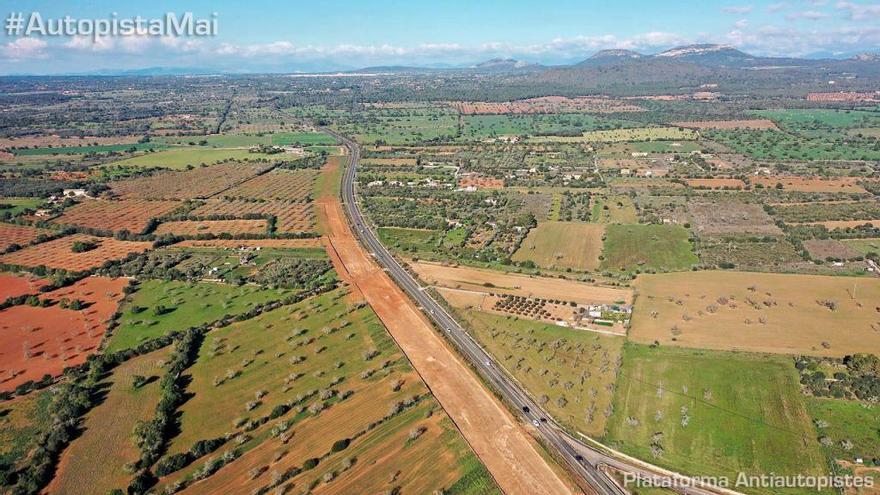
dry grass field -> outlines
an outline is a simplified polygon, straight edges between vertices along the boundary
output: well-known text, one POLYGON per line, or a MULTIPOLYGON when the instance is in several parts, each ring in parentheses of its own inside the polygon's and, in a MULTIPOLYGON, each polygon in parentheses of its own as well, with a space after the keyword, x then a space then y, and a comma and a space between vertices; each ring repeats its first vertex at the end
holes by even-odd
POLYGON ((571 301, 584 304, 612 304, 622 302, 628 305, 632 300, 632 291, 628 289, 596 286, 574 281, 556 278, 538 277, 467 267, 455 267, 426 262, 411 262, 410 266, 422 280, 431 285, 450 288, 486 292, 571 301))
POLYGON ((766 213, 760 204, 745 203, 737 201, 721 201, 695 200, 687 203, 688 212, 693 222, 695 231, 700 235, 752 234, 763 235, 778 235, 782 232, 774 223, 772 218, 766 213))
POLYGON ((686 180, 686 183, 690 186, 696 188, 719 189, 745 189, 746 185, 742 180, 733 178, 715 178, 711 179, 691 178, 686 180))
POLYGON ((550 324, 470 310, 460 312, 480 343, 547 408, 554 418, 576 430, 595 437, 603 436, 610 408, 621 350, 625 338, 604 335, 565 328, 550 324))
POLYGON ((125 464, 138 460, 140 453, 132 438, 132 431, 138 421, 151 419, 155 413, 155 408, 160 396, 159 378, 165 373, 160 364, 171 348, 166 348, 131 359, 115 369, 107 382, 107 398, 86 415, 83 425, 83 432, 64 452, 59 462, 58 473, 47 488, 47 492, 60 494, 89 493, 103 494, 115 489, 125 489, 134 475, 125 471, 125 464), (135 374, 152 380, 139 388, 134 388, 133 381, 135 374))
POLYGON ((32 246, 0 256, 0 263, 31 267, 44 266, 72 271, 82 271, 101 266, 106 261, 122 259, 131 253, 139 253, 150 249, 152 244, 148 242, 123 241, 112 238, 95 237, 83 234, 75 234, 32 246), (73 252, 72 248, 75 242, 93 242, 97 244, 97 248, 83 252, 73 252))
POLYGON ((831 356, 841 356, 858 352, 880 353, 880 279, 761 273, 707 271, 701 272, 638 276, 636 283, 637 297, 630 334, 631 339, 637 342, 710 349, 831 356))
POLYGON ((134 234, 141 234, 148 225, 151 219, 165 216, 180 206, 180 202, 171 200, 155 201, 131 199, 119 201, 97 199, 99 200, 86 200, 64 211, 61 215, 52 221, 62 225, 72 225, 100 230, 117 231, 126 230, 134 234))
POLYGON ((605 229, 604 225, 573 222, 548 221, 539 223, 537 227, 531 230, 519 249, 514 254, 512 259, 516 261, 530 260, 539 266, 547 268, 560 269, 595 270, 599 265, 599 256, 602 250, 602 237, 605 229))
POLYGON ((830 258, 843 260, 855 258, 861 255, 858 251, 849 247, 845 244, 838 240, 832 239, 812 239, 803 241, 803 245, 813 259, 824 260, 830 258))
POLYGON ((640 128, 586 131, 580 136, 538 136, 529 140, 536 142, 554 142, 577 143, 597 142, 602 143, 616 143, 650 141, 683 141, 696 139, 698 135, 695 131, 676 127, 644 127, 640 128))
POLYGON ((723 120, 701 121, 693 121, 673 122, 669 123, 674 126, 695 129, 717 129, 721 130, 728 129, 749 129, 764 130, 777 129, 777 127, 771 120, 763 119, 748 119, 746 120, 723 120))

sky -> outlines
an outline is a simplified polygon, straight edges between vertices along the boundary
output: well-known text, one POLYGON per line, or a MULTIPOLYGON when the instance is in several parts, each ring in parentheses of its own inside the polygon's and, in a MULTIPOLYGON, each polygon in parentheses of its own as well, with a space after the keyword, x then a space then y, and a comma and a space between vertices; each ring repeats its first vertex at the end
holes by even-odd
POLYGON ((0 37, 0 75, 106 72, 162 67, 239 72, 301 72, 351 69, 382 65, 467 66, 493 58, 512 58, 551 65, 581 61, 600 49, 625 48, 649 54, 689 43, 716 43, 730 45, 758 56, 843 57, 862 52, 880 52, 880 1, 851 0, 695 1, 453 0, 418 1, 378 0, 312 0, 308 1, 236 0, 144 1, 0 0, 6 29, 10 18, 20 13, 28 23, 36 13, 46 24, 69 16, 75 25, 98 19, 165 19, 167 12, 215 22, 216 32, 203 35, 140 31, 123 35, 93 36, 83 32, 44 33, 34 28, 29 35, 5 30, 0 37))

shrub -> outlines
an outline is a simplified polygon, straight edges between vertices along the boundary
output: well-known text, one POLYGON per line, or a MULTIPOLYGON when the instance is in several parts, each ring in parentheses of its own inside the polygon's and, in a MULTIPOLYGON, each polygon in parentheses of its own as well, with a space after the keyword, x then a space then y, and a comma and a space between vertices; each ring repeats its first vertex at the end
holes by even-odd
POLYGON ((347 439, 338 440, 332 445, 331 450, 333 452, 339 452, 346 449, 350 444, 351 439, 345 438, 347 439))

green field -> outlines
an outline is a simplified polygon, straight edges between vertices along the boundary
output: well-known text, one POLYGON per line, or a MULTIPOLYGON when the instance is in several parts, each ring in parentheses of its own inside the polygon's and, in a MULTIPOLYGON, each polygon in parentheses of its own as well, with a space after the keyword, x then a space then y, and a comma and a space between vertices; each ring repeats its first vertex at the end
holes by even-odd
POLYGON ((808 397, 806 401, 807 409, 817 425, 818 438, 825 437, 830 441, 825 449, 830 459, 852 461, 857 458, 863 458, 867 460, 876 458, 880 449, 880 431, 878 427, 880 423, 880 407, 876 404, 867 404, 852 400, 808 397))
POLYGON ((874 253, 880 254, 880 239, 876 238, 871 238, 867 239, 857 239, 841 240, 842 243, 851 248, 863 254, 874 253))
POLYGON ((273 161, 283 159, 285 155, 281 154, 274 154, 252 153, 245 149, 183 148, 185 149, 175 149, 145 154, 111 163, 108 165, 123 166, 150 167, 160 167, 174 169, 183 169, 190 165, 197 166, 204 164, 208 165, 227 160, 251 161, 261 159, 273 161))
POLYGON ((738 472, 818 475, 826 470, 826 462, 816 438, 816 433, 799 389, 798 376, 791 360, 786 357, 677 349, 627 344, 623 352, 623 362, 614 399, 614 413, 609 423, 606 441, 623 451, 662 466, 689 474, 726 476, 734 480, 738 472))
POLYGON ((688 269, 699 262, 688 239, 688 231, 682 227, 671 225, 609 225, 606 230, 606 236, 600 269, 629 272, 652 270, 671 271, 688 269))
POLYGON ((160 150, 166 149, 166 146, 156 143, 132 143, 128 144, 118 144, 96 145, 57 147, 25 148, 13 150, 13 153, 17 156, 46 155, 67 154, 80 154, 97 153, 160 150))
POLYGON ((781 127, 797 130, 803 130, 818 126, 836 128, 880 127, 880 114, 873 112, 850 110, 828 109, 776 109, 774 110, 761 110, 753 112, 758 116, 771 120, 781 127))
POLYGON ((588 131, 579 136, 543 136, 530 139, 530 141, 573 142, 603 142, 608 143, 648 141, 692 140, 697 138, 697 133, 691 130, 674 127, 643 127, 639 128, 588 131))
POLYGON ((559 269, 594 270, 599 266, 599 257, 602 247, 602 235, 604 231, 604 226, 597 224, 574 222, 555 222, 549 221, 539 223, 537 227, 533 228, 512 257, 514 261, 522 262, 528 260, 541 267, 559 269))
POLYGON ((876 139, 853 137, 835 133, 826 128, 814 132, 798 131, 798 133, 770 130, 745 130, 705 131, 704 136, 728 147, 737 152, 762 160, 770 159, 785 160, 880 160, 880 149, 876 145, 876 139))
POLYGON ((211 280, 220 280, 230 284, 237 285, 247 282, 255 283, 263 287, 295 289, 310 289, 317 286, 332 283, 336 277, 330 266, 326 251, 320 247, 298 248, 263 248, 249 256, 247 263, 241 264, 241 254, 227 248, 189 248, 169 247, 168 252, 184 252, 189 256, 172 268, 186 274, 189 279, 199 278, 211 280), (279 270, 293 260, 318 260, 326 262, 323 266, 317 263, 310 267, 299 269, 294 272, 279 270), (326 272, 318 272, 324 267, 326 272))
POLYGON ((2 198, 0 201, 0 215, 7 213, 11 216, 15 216, 27 209, 35 210, 45 202, 42 198, 2 198))
POLYGON ((423 255, 431 253, 442 233, 436 230, 409 229, 405 228, 387 227, 382 227, 377 229, 377 233, 380 240, 383 244, 401 252, 418 255, 423 255))
POLYGON ((464 124, 462 137, 466 139, 482 139, 507 135, 527 135, 560 133, 565 134, 581 133, 596 130, 606 130, 618 127, 630 127, 640 125, 637 123, 614 119, 605 119, 583 114, 522 114, 520 115, 464 115, 462 119, 464 124))
POLYGON ((48 410, 53 396, 47 391, 40 391, 0 403, 0 471, 6 472, 11 468, 20 468, 27 455, 36 445, 37 438, 51 423, 51 418, 48 410))
POLYGON ((605 433, 606 413, 611 401, 617 364, 624 338, 604 335, 472 310, 461 311, 478 340, 541 403, 553 417, 572 429, 599 438, 605 433))
POLYGON ((296 367, 310 371, 295 382, 296 391, 302 392, 327 386, 337 372, 355 380, 362 370, 374 364, 361 358, 361 352, 372 347, 386 357, 376 357, 380 362, 397 352, 397 348, 370 307, 356 309, 345 304, 343 291, 334 291, 295 305, 282 307, 246 321, 212 332, 206 339, 196 363, 191 369, 193 378, 189 391, 195 395, 183 408, 181 434, 174 439, 170 452, 186 450, 196 441, 221 436, 232 427, 233 420, 241 416, 258 417, 269 413, 275 404, 284 402, 291 394, 281 392, 287 382, 285 380, 294 368, 290 361, 295 354, 304 357, 302 364, 296 367), (261 388, 272 392, 262 403, 248 412, 244 403, 254 399, 254 392, 261 388), (240 376, 227 380, 221 385, 214 385, 215 378, 226 376, 227 370, 241 370, 240 376), (320 339, 320 343, 299 348, 291 347, 294 340, 306 341, 311 338, 320 339), (323 327, 344 327, 331 334, 322 334, 323 327), (290 334, 303 331, 303 336, 295 339, 290 334), (244 359, 254 359, 254 364, 242 365, 244 359), (319 345, 327 349, 319 353, 313 352, 319 345), (334 366, 340 362, 345 364, 340 370, 334 366), (325 374, 312 374, 318 370, 325 370, 325 374), (214 411, 210 416, 203 413, 209 409, 214 411), (346 338, 354 332, 356 338, 346 338), (280 351, 284 357, 276 356, 280 351))
POLYGON ((456 114, 449 110, 433 108, 402 111, 390 110, 372 111, 360 116, 357 121, 334 123, 334 128, 340 132, 354 136, 361 144, 409 144, 438 139, 450 139, 456 136, 458 125, 458 119, 456 114))
POLYGON ((595 197, 591 214, 591 221, 594 222, 610 224, 635 224, 639 221, 633 200, 629 196, 623 195, 611 195, 609 196, 597 196, 595 197))
MULTIPOLYGON (((195 396, 182 408, 181 433, 173 441, 170 452, 184 451, 199 440, 221 436, 233 426, 233 420, 240 417, 259 417, 269 413, 275 405, 298 393, 333 387, 329 384, 337 374, 354 381, 363 370, 396 355, 399 351, 370 307, 355 308, 344 303, 345 291, 334 291, 292 306, 286 306, 211 333, 203 344, 197 363, 190 369, 193 377, 189 390, 195 396), (254 399, 254 392, 261 389, 271 392, 255 407, 246 411, 245 404, 254 399), (363 359, 361 353, 369 349, 376 349, 380 354, 375 359, 377 363, 363 359), (294 369, 307 372, 293 382, 288 379, 294 369), (299 355, 303 360, 295 365, 291 360, 299 355), (324 328, 334 328, 333 333, 323 333, 324 328), (229 369, 237 374, 230 379, 229 369), (304 346, 296 342, 314 342, 304 346), (213 410, 212 414, 204 415, 205 410, 213 410)), ((407 364, 397 364, 404 370, 409 369, 407 364)))
MULTIPOLYGON (((261 465, 282 471, 315 456, 321 464, 296 476, 288 487, 327 484, 340 493, 378 493, 389 478, 398 476, 405 486, 414 486, 408 493, 429 493, 435 488, 456 486, 458 491, 448 492, 474 494, 497 493, 497 489, 446 415, 430 395, 370 307, 350 302, 346 290, 336 290, 208 332, 199 350, 196 362, 187 370, 189 399, 180 407, 180 429, 171 440, 165 460, 189 450, 199 441, 226 437, 227 441, 211 454, 160 479, 158 488, 191 479, 203 464, 234 450, 248 460, 235 462, 240 466, 261 465), (350 439, 341 452, 328 451, 335 440, 350 439), (326 478, 328 471, 357 477, 353 480, 326 478), (421 425, 426 433, 414 441, 408 434, 421 425), (414 401, 400 407, 404 400, 414 401)), ((232 481, 242 486, 234 473, 222 470, 205 481, 213 494, 232 481)), ((266 485, 268 474, 251 481, 252 488, 266 485)))
POLYGON ((118 327, 114 330, 108 346, 109 352, 135 347, 144 341, 178 330, 182 330, 217 320, 227 315, 234 315, 246 312, 256 306, 268 302, 283 299, 293 293, 286 290, 259 289, 253 286, 236 286, 219 283, 200 282, 190 283, 171 281, 150 280, 141 283, 136 293, 130 296, 131 301, 123 303, 118 327), (167 312, 157 311, 158 306, 165 307, 167 312))
POLYGON ((627 148, 637 152, 654 153, 689 153, 703 149, 698 141, 642 141, 640 142, 633 142, 626 144, 627 148))
POLYGON ((336 144, 336 140, 331 136, 322 133, 304 132, 282 132, 278 133, 250 134, 225 134, 206 136, 174 136, 153 138, 156 142, 160 143, 178 145, 191 145, 207 146, 215 148, 242 148, 263 145, 283 146, 288 145, 331 145, 336 144))

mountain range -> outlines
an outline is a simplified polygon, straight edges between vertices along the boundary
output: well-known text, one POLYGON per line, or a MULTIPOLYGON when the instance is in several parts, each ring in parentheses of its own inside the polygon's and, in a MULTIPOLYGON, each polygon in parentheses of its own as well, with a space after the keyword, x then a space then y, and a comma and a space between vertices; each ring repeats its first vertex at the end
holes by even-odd
POLYGON ((379 66, 360 68, 336 64, 308 63, 294 67, 278 64, 247 71, 238 69, 195 67, 157 67, 127 70, 98 70, 76 74, 81 75, 153 76, 260 73, 334 73, 339 72, 362 73, 419 73, 448 72, 520 75, 551 74, 568 71, 593 71, 602 69, 629 72, 659 70, 663 73, 682 73, 698 75, 713 71, 735 70, 739 69, 754 70, 816 69, 820 70, 865 72, 880 75, 880 53, 862 53, 846 58, 807 58, 754 56, 728 45, 714 44, 693 44, 673 48, 653 54, 646 54, 624 49, 607 49, 598 51, 585 60, 567 65, 547 65, 510 58, 496 58, 475 64, 458 66, 442 64, 411 66, 379 66))

